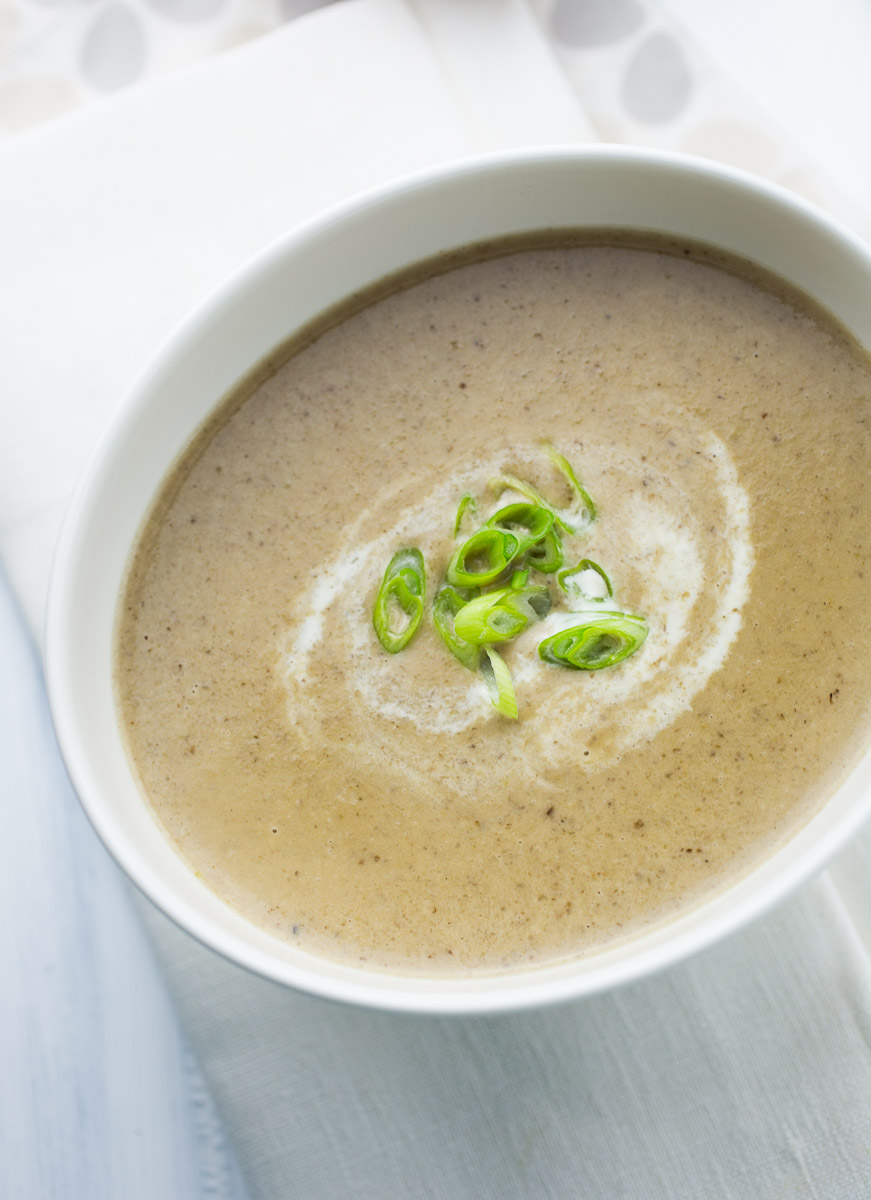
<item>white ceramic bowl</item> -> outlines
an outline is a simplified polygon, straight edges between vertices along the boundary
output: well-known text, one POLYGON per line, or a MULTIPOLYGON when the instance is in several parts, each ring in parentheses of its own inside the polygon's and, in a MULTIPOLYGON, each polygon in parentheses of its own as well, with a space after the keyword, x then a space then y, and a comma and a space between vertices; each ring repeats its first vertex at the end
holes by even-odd
POLYGON ((603 226, 667 232, 709 242, 761 264, 813 295, 867 346, 871 346, 871 254, 864 244, 798 198, 741 173, 693 160, 612 146, 507 153, 420 174, 352 201, 295 230, 249 264, 198 309, 166 344, 124 402, 89 463, 70 506, 56 555, 50 591, 47 630, 47 674, 53 714, 64 758, 83 805, 103 841, 134 882, 169 916, 208 946, 269 979, 326 997, 393 1010, 440 1013, 504 1011, 581 996, 635 980, 684 958, 758 916, 824 865, 857 829, 871 807, 871 752, 808 825, 748 876, 706 903, 658 928, 571 963, 488 978, 428 979, 376 973, 319 959, 282 942, 244 920, 199 881, 165 838, 139 793, 119 735, 112 687, 112 639, 125 565, 146 512, 170 465, 217 402, 260 360, 297 327, 348 294, 404 266, 442 250, 509 233, 553 227, 603 226))

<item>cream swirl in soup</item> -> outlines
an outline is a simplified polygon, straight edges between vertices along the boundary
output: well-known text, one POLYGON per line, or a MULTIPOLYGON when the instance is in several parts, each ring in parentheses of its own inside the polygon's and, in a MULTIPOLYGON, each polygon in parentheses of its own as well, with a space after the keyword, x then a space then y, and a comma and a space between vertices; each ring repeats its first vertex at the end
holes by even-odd
MULTIPOLYGON (((553 726, 569 722, 594 741, 607 732, 616 753, 651 738, 685 709, 723 662, 740 627, 753 561, 748 499, 724 443, 676 413, 666 436, 648 444, 639 490, 638 459, 613 447, 599 449, 585 477, 597 495, 603 515, 583 536, 563 537, 567 564, 588 553, 609 563, 609 574, 642 595, 654 634, 646 653, 614 670, 580 680, 571 672, 545 670, 536 652, 540 640, 577 619, 558 608, 505 649, 513 677, 522 685, 523 755, 508 768, 535 781, 543 762, 556 767, 570 750, 553 751, 553 726)), ((442 565, 458 496, 492 492, 490 484, 519 463, 536 464, 535 445, 480 458, 473 468, 454 470, 424 494, 402 500, 406 485, 383 492, 365 512, 346 526, 339 554, 315 574, 302 604, 309 613, 288 638, 285 665, 290 711, 310 718, 308 736, 316 741, 324 714, 334 703, 327 674, 320 677, 317 664, 341 644, 352 668, 356 713, 363 729, 384 717, 396 723, 397 747, 383 750, 404 770, 415 771, 404 747, 404 722, 426 734, 453 734, 492 719, 484 683, 442 660, 441 669, 456 685, 440 687, 435 705, 429 688, 418 686, 412 655, 401 662, 372 650, 371 587, 360 588, 360 580, 375 581, 394 547, 416 542, 431 565, 442 565), (367 539, 367 531, 386 529, 367 539)), ((486 518, 507 499, 522 497, 502 488, 481 514, 486 518)), ((584 461, 582 446, 567 447, 576 462, 584 461)))

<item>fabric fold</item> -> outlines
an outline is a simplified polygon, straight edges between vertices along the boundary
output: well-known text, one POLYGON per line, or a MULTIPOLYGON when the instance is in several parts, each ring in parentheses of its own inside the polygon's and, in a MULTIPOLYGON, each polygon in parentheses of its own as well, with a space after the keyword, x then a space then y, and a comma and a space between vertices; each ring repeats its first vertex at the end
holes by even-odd
POLYGON ((410 7, 417 13, 428 42, 445 75, 446 86, 480 150, 495 150, 512 146, 596 140, 596 136, 577 97, 556 63, 550 44, 545 39, 526 0, 409 0, 410 7))
POLYGON ((302 220, 357 192, 419 168, 473 153, 477 144, 445 86, 418 22, 400 0, 350 0, 180 75, 165 77, 15 139, 2 147, 4 187, 0 203, 0 251, 8 284, 0 290, 0 317, 8 337, 0 371, 4 434, 0 448, 0 553, 38 639, 41 631, 50 556, 66 500, 99 432, 156 347, 200 300, 257 251, 302 220), (45 354, 37 349, 47 337, 52 344, 45 354))

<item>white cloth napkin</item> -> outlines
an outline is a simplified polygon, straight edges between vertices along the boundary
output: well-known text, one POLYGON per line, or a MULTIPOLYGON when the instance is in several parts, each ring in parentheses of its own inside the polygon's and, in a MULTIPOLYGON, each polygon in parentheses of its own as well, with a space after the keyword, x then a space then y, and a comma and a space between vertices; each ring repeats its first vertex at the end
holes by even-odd
MULTIPOLYGON (((251 977, 196 944, 142 904, 187 1029, 235 1142, 252 1196, 445 1200, 506 1197, 859 1197, 867 1194, 871 1080, 871 975, 867 845, 860 846, 768 919, 686 965, 622 992, 553 1010, 491 1019, 412 1019, 347 1009, 298 995, 251 977)), ((0 553, 35 630, 40 628, 49 559, 64 500, 93 440, 148 355, 186 310, 241 261, 298 220, 366 186, 423 165, 514 142, 577 141, 608 130, 608 75, 602 56, 637 41, 635 57, 654 32, 640 4, 586 5, 584 11, 642 17, 582 63, 586 24, 570 24, 582 7, 507 0, 348 0, 210 63, 119 96, 7 143, 0 152, 0 326, 5 334, 0 363, 0 553), (599 82, 591 121, 577 100, 578 79, 599 82)), ((775 174, 799 169, 775 135, 775 174)), ((686 117, 680 105, 659 121, 663 142, 686 117)), ((673 106, 680 98, 680 57, 671 48, 673 106)), ((644 112, 645 57, 634 103, 644 112)), ((622 90, 622 131, 634 117, 622 90)))

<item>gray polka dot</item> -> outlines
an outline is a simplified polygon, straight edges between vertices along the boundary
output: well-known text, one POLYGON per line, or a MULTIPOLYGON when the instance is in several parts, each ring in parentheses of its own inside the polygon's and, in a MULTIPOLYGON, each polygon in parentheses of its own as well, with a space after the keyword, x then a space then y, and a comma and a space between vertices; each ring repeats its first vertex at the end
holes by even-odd
POLYGON ((558 41, 571 46, 600 46, 625 38, 639 27, 644 18, 644 10, 636 0, 558 0, 551 14, 551 24, 553 32, 558 41))
POLYGON ((669 34, 655 33, 645 40, 630 61, 623 83, 623 102, 628 112, 639 121, 648 124, 664 123, 676 117, 686 105, 692 89, 692 76, 680 46, 669 34))
POLYGON ((283 21, 289 21, 295 18, 328 6, 336 0, 279 0, 280 15, 283 21))
POLYGON ((208 20, 220 11, 224 6, 226 0, 148 0, 149 6, 168 19, 184 24, 191 24, 208 20))
POLYGON ((145 60, 145 41, 143 29, 136 15, 121 3, 114 3, 103 9, 93 22, 82 45, 80 56, 82 74, 87 82, 101 91, 112 91, 134 82, 141 74, 145 60))

